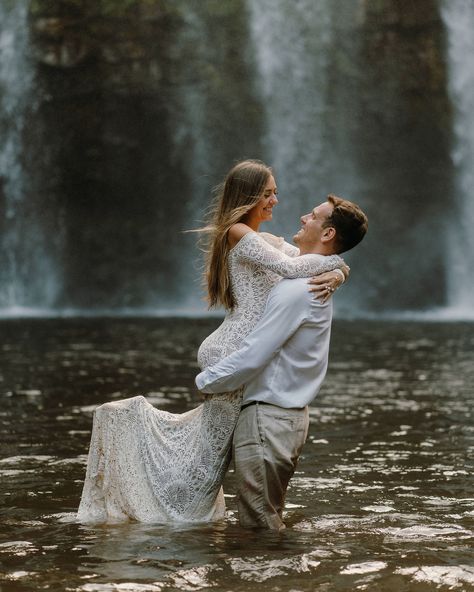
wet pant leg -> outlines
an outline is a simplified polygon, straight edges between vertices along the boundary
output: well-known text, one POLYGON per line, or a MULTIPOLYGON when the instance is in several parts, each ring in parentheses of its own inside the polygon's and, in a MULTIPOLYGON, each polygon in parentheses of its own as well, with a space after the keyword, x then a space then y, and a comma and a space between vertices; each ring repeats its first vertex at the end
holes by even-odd
POLYGON ((237 485, 237 500, 240 524, 245 527, 264 527, 275 530, 279 530, 285 527, 282 517, 287 486, 296 468, 299 456, 307 435, 309 421, 307 407, 302 409, 287 409, 272 405, 255 404, 245 408, 241 411, 234 435, 233 452, 237 485))

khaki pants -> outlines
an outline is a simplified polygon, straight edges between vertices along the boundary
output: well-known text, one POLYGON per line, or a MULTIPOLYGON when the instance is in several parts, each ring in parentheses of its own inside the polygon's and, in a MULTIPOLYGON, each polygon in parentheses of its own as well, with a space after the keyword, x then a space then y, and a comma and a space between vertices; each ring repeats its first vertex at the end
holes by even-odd
POLYGON ((264 527, 276 530, 285 528, 282 518, 282 514, 287 487, 296 467, 300 453, 307 436, 309 422, 308 409, 287 409, 277 406, 258 403, 245 408, 241 411, 234 434, 233 445, 233 454, 237 486, 237 500, 240 524, 244 527, 264 527))

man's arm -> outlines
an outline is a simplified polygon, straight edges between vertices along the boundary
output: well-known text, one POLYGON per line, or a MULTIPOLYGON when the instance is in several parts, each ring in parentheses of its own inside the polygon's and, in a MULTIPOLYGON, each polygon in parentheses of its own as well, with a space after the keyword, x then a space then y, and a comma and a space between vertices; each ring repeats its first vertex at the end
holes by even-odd
POLYGON ((307 317, 307 299, 309 298, 305 282, 302 288, 300 280, 283 280, 273 288, 269 296, 263 317, 243 342, 241 348, 214 365, 209 367, 198 375, 195 380, 197 388, 204 393, 218 393, 236 390, 259 374, 307 317))

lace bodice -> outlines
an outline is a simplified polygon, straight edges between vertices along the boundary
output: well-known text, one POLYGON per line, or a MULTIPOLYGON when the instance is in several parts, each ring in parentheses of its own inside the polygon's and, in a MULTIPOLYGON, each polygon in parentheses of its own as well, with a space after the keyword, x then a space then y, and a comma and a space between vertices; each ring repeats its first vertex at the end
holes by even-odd
POLYGON ((203 368, 213 364, 237 349, 242 341, 250 332, 262 316, 268 295, 273 286, 282 278, 308 277, 342 267, 344 261, 337 255, 326 256, 311 254, 299 256, 299 250, 283 240, 267 233, 247 232, 229 254, 229 266, 233 294, 236 304, 234 310, 228 313, 221 326, 204 341, 198 352, 198 363, 203 368))

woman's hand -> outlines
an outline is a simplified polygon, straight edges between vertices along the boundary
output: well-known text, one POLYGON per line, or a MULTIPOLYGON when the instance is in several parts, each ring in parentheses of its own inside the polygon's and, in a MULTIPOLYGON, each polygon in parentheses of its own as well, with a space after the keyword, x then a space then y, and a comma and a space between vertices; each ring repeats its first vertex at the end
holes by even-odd
POLYGON ((338 271, 332 271, 323 273, 313 277, 308 280, 308 284, 310 285, 309 291, 315 294, 315 297, 319 299, 323 303, 325 303, 347 278, 351 269, 345 264, 341 270, 345 277, 338 271))

